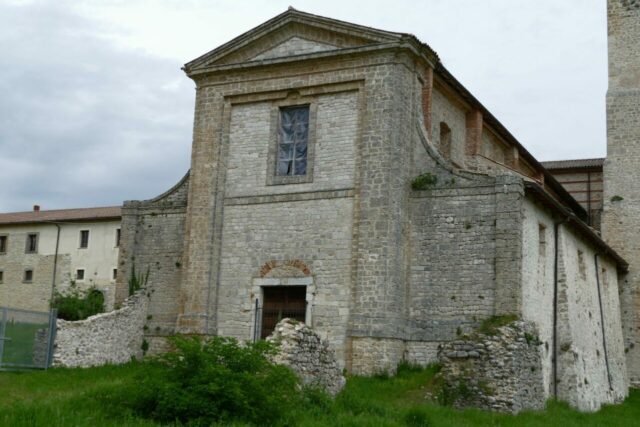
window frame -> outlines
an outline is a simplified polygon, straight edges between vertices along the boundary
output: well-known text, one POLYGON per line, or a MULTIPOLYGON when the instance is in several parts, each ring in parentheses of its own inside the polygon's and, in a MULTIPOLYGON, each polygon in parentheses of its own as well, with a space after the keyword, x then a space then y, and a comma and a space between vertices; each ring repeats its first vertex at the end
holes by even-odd
POLYGON ((317 109, 317 102, 315 97, 309 97, 291 96, 286 99, 278 101, 272 102, 270 114, 270 136, 267 160, 267 186, 307 183, 313 183, 316 137, 317 109), (279 132, 281 120, 281 111, 286 108, 307 106, 309 110, 309 116, 307 140, 307 162, 305 175, 277 175, 279 132))
POLYGON ((118 267, 113 267, 112 270, 112 276, 111 280, 113 281, 117 280, 118 267))
POLYGON ((90 237, 90 230, 86 229, 79 231, 79 249, 88 249, 89 245, 90 237), (83 246, 83 233, 86 232, 86 244, 87 245, 83 246))
POLYGON ((0 241, 4 241, 4 247, 0 246, 0 255, 3 255, 7 253, 8 252, 8 248, 9 236, 6 234, 0 234, 0 241))
POLYGON ((33 283, 34 277, 35 276, 33 268, 25 268, 23 274, 23 283, 33 283), (31 276, 28 280, 27 275, 27 274, 29 271, 31 276))
POLYGON ((116 228, 115 239, 115 248, 119 248, 121 243, 121 228, 116 228))
POLYGON ((27 233, 25 243, 25 254, 37 254, 38 252, 39 240, 39 233, 37 232, 33 232, 31 233, 27 233), (30 250, 30 244, 29 246, 31 236, 35 236, 35 248, 32 250, 30 250))
POLYGON ((86 273, 86 269, 84 268, 76 268, 75 279, 75 280, 79 282, 83 282, 87 279, 85 279, 86 273), (82 272, 82 277, 80 278, 78 273, 81 272, 82 272))
POLYGON ((4 281, 4 270, 0 269, 0 283, 1 285, 4 281))

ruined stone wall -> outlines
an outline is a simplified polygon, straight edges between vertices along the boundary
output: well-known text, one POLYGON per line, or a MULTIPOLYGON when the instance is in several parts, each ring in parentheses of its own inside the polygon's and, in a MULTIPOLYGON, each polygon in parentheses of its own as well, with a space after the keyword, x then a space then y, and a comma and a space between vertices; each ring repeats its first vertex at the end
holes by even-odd
POLYGON ((640 21, 640 10, 637 3, 626 0, 608 0, 609 62, 609 86, 607 96, 607 156, 604 166, 604 204, 602 222, 602 231, 604 239, 630 263, 629 273, 624 279, 621 299, 627 356, 627 364, 630 380, 636 386, 640 385, 640 339, 638 335, 640 328, 640 247, 636 244, 640 239, 640 168, 640 107, 640 21))
POLYGON ((183 258, 184 227, 189 180, 187 174, 176 186, 157 198, 146 201, 135 201, 125 202, 122 212, 122 226, 118 276, 116 284, 116 295, 117 303, 121 303, 128 295, 128 285, 133 268, 138 277, 148 276, 147 287, 150 292, 150 304, 146 335, 150 345, 150 353, 156 353, 165 349, 164 337, 173 335, 180 306, 179 295, 183 258))
POLYGON ((523 410, 543 410, 546 402, 545 387, 541 370, 540 348, 542 344, 538 339, 536 326, 530 322, 516 321, 504 326, 497 328, 495 333, 485 334, 476 333, 470 336, 444 344, 438 352, 438 358, 443 367, 439 375, 444 379, 443 399, 457 408, 474 407, 503 412, 517 413, 523 410))
POLYGON ((272 359, 274 363, 289 366, 300 378, 303 385, 322 388, 331 395, 335 395, 341 391, 346 383, 332 347, 313 330, 303 323, 290 319, 285 318, 277 324, 273 333, 266 339, 278 346, 278 352, 272 359))
POLYGON ((143 329, 147 318, 147 312, 149 301, 146 290, 142 290, 125 301, 120 309, 113 311, 92 316, 85 320, 77 321, 70 321, 58 320, 53 355, 53 365, 64 367, 83 367, 98 366, 110 363, 119 364, 128 362, 133 358, 140 358, 143 354, 142 344, 144 337, 143 329))

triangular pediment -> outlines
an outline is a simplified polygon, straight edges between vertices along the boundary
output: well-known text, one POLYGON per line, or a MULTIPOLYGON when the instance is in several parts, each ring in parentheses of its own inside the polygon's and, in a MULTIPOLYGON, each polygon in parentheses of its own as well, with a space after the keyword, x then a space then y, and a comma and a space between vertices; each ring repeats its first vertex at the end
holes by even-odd
POLYGON ((198 58, 186 64, 184 69, 189 74, 223 65, 238 64, 250 62, 327 52, 334 50, 347 49, 399 41, 406 34, 383 31, 301 12, 291 8, 285 12, 198 58))
POLYGON ((252 61, 277 58, 289 56, 307 54, 337 49, 341 47, 335 45, 307 39, 297 36, 292 36, 291 38, 261 53, 250 59, 252 61))

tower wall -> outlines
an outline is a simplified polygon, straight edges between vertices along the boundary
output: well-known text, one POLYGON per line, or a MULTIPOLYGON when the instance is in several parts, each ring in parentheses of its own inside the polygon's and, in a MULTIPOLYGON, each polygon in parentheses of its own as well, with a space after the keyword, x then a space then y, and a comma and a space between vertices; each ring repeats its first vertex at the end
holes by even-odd
POLYGON ((639 340, 640 316, 638 312, 640 308, 640 0, 608 0, 609 86, 607 96, 607 157, 604 167, 604 208, 602 226, 603 238, 630 263, 629 273, 621 281, 621 303, 628 371, 631 383, 635 385, 640 385, 640 349, 639 340))

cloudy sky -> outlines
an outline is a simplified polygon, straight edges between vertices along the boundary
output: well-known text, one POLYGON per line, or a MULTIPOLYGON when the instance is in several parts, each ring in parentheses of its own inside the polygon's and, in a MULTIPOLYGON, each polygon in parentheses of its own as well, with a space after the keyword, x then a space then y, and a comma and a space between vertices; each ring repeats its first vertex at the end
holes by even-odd
POLYGON ((392 1, 224 0, 94 0, 88 1, 46 0, 0 0, 0 212, 29 210, 34 203, 45 209, 115 205, 130 199, 146 199, 163 192, 179 180, 189 167, 195 85, 179 70, 183 64, 284 11, 290 5, 301 10, 369 26, 413 34, 434 48, 450 71, 540 160, 605 156, 606 9, 604 0, 396 0, 392 1))

